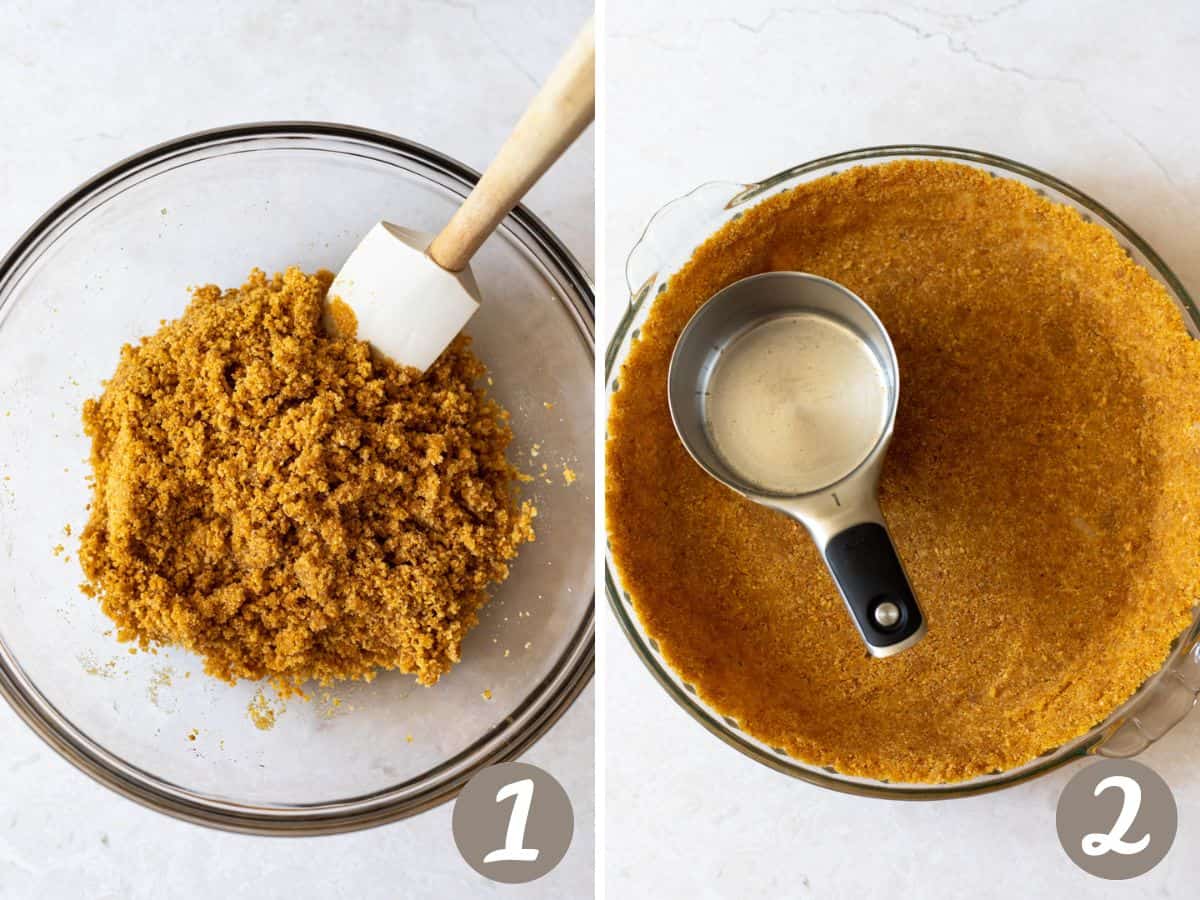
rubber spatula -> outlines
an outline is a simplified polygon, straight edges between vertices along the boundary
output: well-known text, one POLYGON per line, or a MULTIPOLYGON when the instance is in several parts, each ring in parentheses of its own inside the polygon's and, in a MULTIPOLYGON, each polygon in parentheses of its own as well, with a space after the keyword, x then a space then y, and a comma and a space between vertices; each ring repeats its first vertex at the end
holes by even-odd
POLYGON ((398 364, 426 371, 479 308, 480 292, 468 264, 474 254, 529 189, 594 119, 594 33, 590 20, 531 103, 486 171, 443 230, 435 236, 387 222, 378 222, 350 255, 329 290, 324 323, 330 333, 359 337, 398 364))

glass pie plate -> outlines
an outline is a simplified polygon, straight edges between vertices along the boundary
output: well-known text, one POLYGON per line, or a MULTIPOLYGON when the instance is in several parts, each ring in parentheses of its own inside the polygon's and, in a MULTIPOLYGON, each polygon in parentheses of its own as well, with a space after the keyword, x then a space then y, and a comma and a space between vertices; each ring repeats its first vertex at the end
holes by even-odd
MULTIPOLYGON (((626 262, 629 303, 606 352, 605 389, 608 398, 619 389, 619 372, 657 295, 705 239, 748 208, 793 186, 850 168, 902 158, 951 160, 1025 183, 1049 199, 1076 209, 1086 218, 1106 226, 1134 260, 1162 282, 1181 309, 1192 337, 1200 336, 1200 315, 1181 283, 1150 246, 1109 210, 1073 187, 1049 175, 1014 161, 975 151, 940 146, 886 146, 846 152, 808 162, 752 184, 709 182, 661 208, 652 218, 626 262)), ((711 708, 665 662, 655 641, 646 634, 609 552, 605 554, 605 588, 609 604, 634 650, 668 694, 704 727, 731 746, 767 767, 820 786, 852 794, 897 799, 939 799, 977 794, 1016 784, 1090 754, 1126 758, 1142 751, 1180 721, 1194 705, 1200 689, 1200 609, 1191 626, 1175 642, 1161 670, 1145 682, 1129 700, 1085 734, 1017 768, 948 784, 911 784, 880 781, 843 774, 832 768, 813 766, 773 748, 742 731, 736 722, 711 708)))
POLYGON ((449 799, 480 767, 516 757, 552 725, 582 690, 592 674, 594 615, 593 427, 593 288, 581 266, 538 219, 521 207, 510 214, 472 263, 485 300, 467 329, 494 379, 493 392, 513 415, 510 460, 536 478, 522 490, 538 507, 537 540, 525 548, 463 645, 463 661, 431 689, 398 672, 312 691, 312 700, 279 702, 258 684, 228 685, 205 676, 197 657, 174 648, 130 655, 95 602, 81 594, 75 544, 86 520, 88 444, 80 426, 80 406, 114 370, 120 348, 184 311, 190 284, 240 285, 251 268, 338 268, 363 234, 381 217, 435 232, 477 180, 476 173, 442 154, 390 135, 321 123, 262 123, 194 134, 144 151, 103 172, 60 202, 26 233, 0 264, 0 691, 30 727, 77 767, 132 800, 194 822, 253 833, 315 834, 363 828, 410 815, 449 799), (578 474, 568 485, 563 468, 578 474))

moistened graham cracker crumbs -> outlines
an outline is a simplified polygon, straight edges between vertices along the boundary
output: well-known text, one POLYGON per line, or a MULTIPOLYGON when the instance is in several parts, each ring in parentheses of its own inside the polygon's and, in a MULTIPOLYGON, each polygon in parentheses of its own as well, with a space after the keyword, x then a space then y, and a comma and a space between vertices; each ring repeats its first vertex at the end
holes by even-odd
POLYGON ((1020 765, 1097 725, 1162 664, 1172 641, 1188 624, 1200 577, 1196 540, 1200 516, 1200 344, 1191 340, 1169 295, 1106 231, 1016 182, 956 164, 906 161, 848 171, 802 185, 764 202, 710 237, 657 298, 621 372, 609 417, 607 511, 613 556, 642 623, 669 663, 709 704, 760 740, 810 763, 861 776, 910 782, 954 781, 1020 765), (929 625, 928 635, 913 648, 885 660, 869 658, 811 541, 800 525, 721 486, 692 463, 673 431, 666 398, 667 368, 678 334, 701 303, 735 279, 770 270, 801 270, 835 279, 863 297, 881 317, 897 348, 902 384, 897 424, 881 485, 881 504, 929 625))
POLYGON ((328 332, 339 337, 353 338, 357 337, 357 317, 348 304, 340 297, 335 296, 328 302, 325 320, 328 332))
POLYGON ((511 435, 506 412, 473 385, 486 372, 460 335, 423 377, 373 357, 367 342, 325 336, 320 323, 330 272, 307 275, 294 268, 271 279, 256 269, 242 289, 197 288, 184 315, 134 346, 124 346, 117 371, 100 398, 87 401, 82 418, 92 444, 94 495, 79 554, 89 585, 125 640, 180 645, 203 656, 207 673, 225 680, 269 678, 284 696, 307 680, 370 679, 379 667, 415 673, 422 684, 432 684, 451 667, 490 585, 504 580, 521 543, 532 539, 532 507, 514 500, 515 471, 504 458, 511 435))

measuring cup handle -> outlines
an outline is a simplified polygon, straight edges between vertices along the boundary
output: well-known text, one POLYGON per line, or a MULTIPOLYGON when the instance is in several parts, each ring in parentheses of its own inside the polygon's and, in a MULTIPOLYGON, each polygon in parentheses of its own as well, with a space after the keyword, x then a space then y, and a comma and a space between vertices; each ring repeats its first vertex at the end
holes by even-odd
POLYGON ((825 561, 872 655, 878 657, 894 655, 917 643, 925 633, 925 622, 906 574, 886 527, 879 521, 867 521, 846 527, 829 538, 822 551, 825 561))

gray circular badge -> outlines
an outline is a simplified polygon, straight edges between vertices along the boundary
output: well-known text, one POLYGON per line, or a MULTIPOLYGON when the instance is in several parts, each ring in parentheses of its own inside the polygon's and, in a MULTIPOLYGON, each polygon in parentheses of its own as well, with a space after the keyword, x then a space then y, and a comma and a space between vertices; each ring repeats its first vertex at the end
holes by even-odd
POLYGON ((1057 831, 1063 848, 1074 863, 1089 874, 1109 880, 1123 880, 1144 874, 1160 862, 1171 848, 1177 831, 1177 807, 1169 786, 1159 775, 1145 765, 1129 760, 1102 760, 1079 771, 1067 785, 1060 797, 1057 809, 1057 831))
POLYGON ((565 855, 573 835, 573 810, 566 792, 555 778, 538 766, 513 762, 487 767, 468 782, 455 802, 452 825, 455 842, 465 861, 481 875, 498 882, 521 883, 537 879, 552 870, 565 855))

